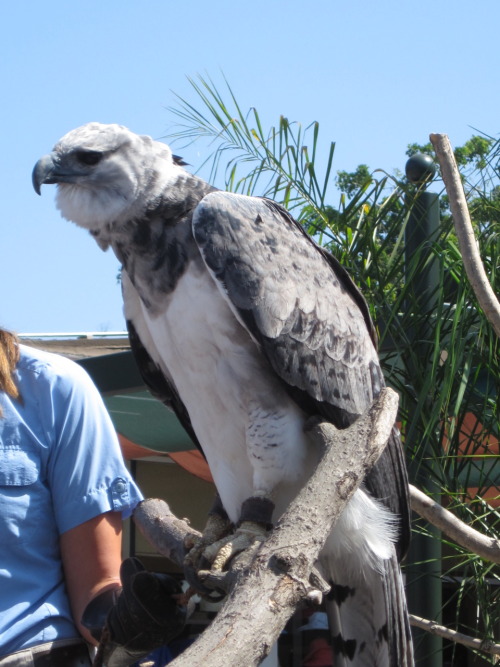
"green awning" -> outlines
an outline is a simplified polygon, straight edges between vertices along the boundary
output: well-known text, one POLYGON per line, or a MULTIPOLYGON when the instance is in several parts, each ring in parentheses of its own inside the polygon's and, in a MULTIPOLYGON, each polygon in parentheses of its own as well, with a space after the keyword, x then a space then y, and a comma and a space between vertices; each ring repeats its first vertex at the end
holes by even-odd
POLYGON ((104 396, 104 401, 117 431, 133 442, 147 448, 160 452, 174 452, 190 450, 195 447, 175 415, 145 389, 141 391, 135 391, 104 396))
POLYGON ((146 388, 135 362, 131 350, 122 352, 83 359, 77 361, 90 375, 102 395, 117 431, 131 441, 143 447, 164 453, 192 450, 195 446, 174 414, 159 401, 152 396, 146 388))

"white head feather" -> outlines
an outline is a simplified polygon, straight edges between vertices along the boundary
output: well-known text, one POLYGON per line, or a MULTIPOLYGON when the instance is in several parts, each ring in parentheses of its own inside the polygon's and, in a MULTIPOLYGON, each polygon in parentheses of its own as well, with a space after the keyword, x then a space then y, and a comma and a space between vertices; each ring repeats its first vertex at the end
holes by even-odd
POLYGON ((56 204, 63 217, 93 232, 102 231, 105 227, 131 219, 144 212, 148 202, 153 201, 175 179, 181 168, 173 160, 171 151, 168 146, 149 137, 135 134, 123 126, 115 124, 104 124, 93 122, 72 130, 60 139, 53 151, 66 166, 75 165, 75 175, 70 183, 58 182, 56 204), (84 170, 78 162, 78 154, 91 151, 102 154, 101 159, 94 165, 86 165, 84 170), (78 170, 83 171, 80 178, 78 170))

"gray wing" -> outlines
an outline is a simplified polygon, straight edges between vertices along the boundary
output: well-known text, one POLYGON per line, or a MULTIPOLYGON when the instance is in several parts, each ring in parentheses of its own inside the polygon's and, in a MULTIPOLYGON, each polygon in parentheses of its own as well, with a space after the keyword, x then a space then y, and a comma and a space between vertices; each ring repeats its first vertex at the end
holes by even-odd
MULTIPOLYGON (((343 428, 369 407, 384 385, 374 341, 373 330, 365 302, 345 271, 331 255, 317 246, 285 209, 268 200, 221 192, 208 194, 200 203, 193 216, 193 233, 205 262, 237 318, 243 323, 294 400, 309 414, 319 414, 343 428)), ((386 450, 366 481, 367 487, 373 495, 382 499, 401 520, 400 553, 405 550, 409 533, 406 470, 398 434, 395 429, 386 450)))

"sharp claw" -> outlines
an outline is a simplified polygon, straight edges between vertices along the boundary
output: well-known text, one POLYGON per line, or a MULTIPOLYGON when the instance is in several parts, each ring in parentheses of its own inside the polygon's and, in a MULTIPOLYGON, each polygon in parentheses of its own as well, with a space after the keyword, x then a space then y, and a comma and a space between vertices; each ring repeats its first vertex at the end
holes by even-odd
POLYGON ((234 548, 234 543, 231 541, 224 545, 218 552, 212 564, 212 571, 217 572, 222 571, 224 567, 235 553, 234 548))
MULTIPOLYGON (((266 526, 256 521, 243 521, 237 530, 232 534, 214 540, 214 533, 221 532, 211 530, 204 533, 202 538, 193 541, 193 546, 185 558, 184 567, 186 579, 202 596, 213 600, 213 593, 220 581, 220 576, 230 561, 253 545, 257 545, 265 539, 267 533, 266 526)), ((211 528, 215 525, 212 520, 211 528)), ((219 588, 218 593, 222 593, 219 588)))
POLYGON ((210 588, 204 584, 202 580, 199 576, 199 572, 190 564, 184 563, 184 575, 190 587, 196 591, 196 593, 207 599, 213 591, 213 588, 210 588))

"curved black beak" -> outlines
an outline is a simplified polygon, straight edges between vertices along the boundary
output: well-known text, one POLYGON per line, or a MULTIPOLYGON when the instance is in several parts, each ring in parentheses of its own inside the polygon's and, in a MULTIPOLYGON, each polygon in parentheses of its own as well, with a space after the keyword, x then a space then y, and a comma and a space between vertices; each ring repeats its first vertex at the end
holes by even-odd
POLYGON ((41 184, 52 184, 58 182, 57 175, 58 160, 55 153, 51 153, 42 157, 36 164, 32 173, 32 181, 35 192, 39 195, 41 194, 41 184))

